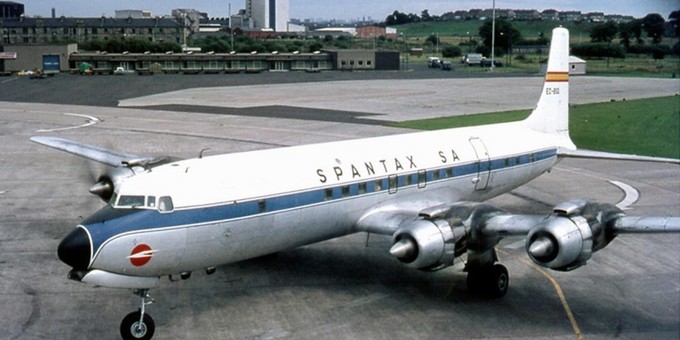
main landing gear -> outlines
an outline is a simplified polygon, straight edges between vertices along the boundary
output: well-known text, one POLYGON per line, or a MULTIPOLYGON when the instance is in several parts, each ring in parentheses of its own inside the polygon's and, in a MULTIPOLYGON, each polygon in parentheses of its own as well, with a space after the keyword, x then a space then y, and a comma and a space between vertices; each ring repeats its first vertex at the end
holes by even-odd
POLYGON ((122 321, 120 327, 120 332, 123 339, 128 340, 148 340, 152 338, 155 330, 155 323, 151 316, 145 313, 145 306, 153 303, 154 301, 148 293, 148 289, 139 289, 134 291, 134 294, 139 296, 141 299, 141 305, 140 309, 127 315, 122 321))
POLYGON ((500 264, 494 264, 481 267, 468 268, 467 284, 468 290, 474 293, 481 294, 493 298, 499 298, 504 296, 507 292, 509 284, 509 276, 506 267, 500 264))

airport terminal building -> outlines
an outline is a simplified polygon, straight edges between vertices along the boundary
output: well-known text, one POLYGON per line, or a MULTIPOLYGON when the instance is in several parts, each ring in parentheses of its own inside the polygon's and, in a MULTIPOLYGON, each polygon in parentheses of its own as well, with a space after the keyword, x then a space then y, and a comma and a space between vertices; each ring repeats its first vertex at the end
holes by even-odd
POLYGON ((42 70, 48 73, 71 72, 76 73, 87 69, 96 74, 110 74, 119 71, 144 74, 165 73, 236 73, 240 72, 253 73, 267 71, 277 72, 296 71, 315 72, 333 70, 351 71, 400 70, 400 54, 396 51, 362 50, 326 50, 310 53, 214 53, 210 52, 204 53, 187 52, 183 53, 132 53, 78 52, 77 44, 60 45, 0 45, 0 72, 6 73, 17 72, 24 70, 42 70))

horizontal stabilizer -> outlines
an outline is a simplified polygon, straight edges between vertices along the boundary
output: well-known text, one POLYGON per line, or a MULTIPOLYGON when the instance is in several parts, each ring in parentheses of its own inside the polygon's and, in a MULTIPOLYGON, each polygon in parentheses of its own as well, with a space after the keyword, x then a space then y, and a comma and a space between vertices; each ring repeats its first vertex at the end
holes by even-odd
POLYGON ((150 157, 142 157, 137 155, 122 153, 96 146, 81 143, 57 137, 38 136, 34 137, 31 137, 31 141, 60 150, 101 163, 111 166, 116 167, 120 166, 124 163, 148 161, 154 160, 150 157))
POLYGON ((652 162, 661 163, 680 164, 680 159, 667 158, 633 155, 631 155, 587 150, 581 149, 574 150, 568 149, 558 149, 558 157, 569 158, 600 159, 607 160, 622 160, 631 161, 652 162))

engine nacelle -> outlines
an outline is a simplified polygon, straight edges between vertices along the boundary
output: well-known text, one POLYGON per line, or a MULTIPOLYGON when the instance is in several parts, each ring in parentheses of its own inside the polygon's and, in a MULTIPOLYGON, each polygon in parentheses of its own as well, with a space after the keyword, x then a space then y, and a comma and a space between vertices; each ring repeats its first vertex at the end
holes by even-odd
POLYGON ((424 270, 438 270, 452 265, 455 255, 455 243, 457 239, 452 229, 446 221, 442 220, 428 220, 423 219, 414 221, 399 229, 395 233, 393 237, 394 244, 389 252, 403 263, 409 267, 424 270))
POLYGON ((574 269, 585 264, 592 254, 592 233, 586 221, 582 217, 578 216, 570 218, 561 216, 552 216, 541 225, 531 230, 527 238, 526 246, 527 252, 532 260, 539 265, 553 269, 566 271, 574 269))
POLYGON ((623 214, 620 209, 610 205, 601 205, 584 201, 569 201, 554 207, 554 214, 529 232, 526 241, 526 250, 530 258, 536 263, 544 267, 562 271, 569 271, 584 265, 591 257, 593 253, 603 248, 613 239, 614 235, 607 232, 606 225, 608 221, 623 214))
POLYGON ((98 178, 98 182, 89 189, 89 192, 98 196, 103 200, 108 202, 115 190, 116 186, 126 179, 147 170, 140 166, 128 166, 130 167, 120 166, 121 167, 112 168, 98 178))

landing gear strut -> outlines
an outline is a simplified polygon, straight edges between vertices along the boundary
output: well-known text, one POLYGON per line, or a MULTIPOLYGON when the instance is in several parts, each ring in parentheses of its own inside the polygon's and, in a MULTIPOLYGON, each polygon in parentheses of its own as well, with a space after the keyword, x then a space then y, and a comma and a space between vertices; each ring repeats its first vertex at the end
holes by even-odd
POLYGON ((499 298, 504 296, 507 292, 509 284, 509 276, 506 267, 500 264, 495 264, 477 268, 471 268, 468 270, 467 283, 468 289, 473 292, 485 295, 492 298, 499 298))
POLYGON ((141 299, 141 305, 140 309, 127 315, 122 321, 120 327, 120 332, 123 339, 128 340, 148 340, 152 338, 155 330, 155 323, 151 316, 145 313, 145 306, 153 303, 154 301, 148 293, 148 289, 139 289, 134 291, 134 294, 139 296, 141 299))

